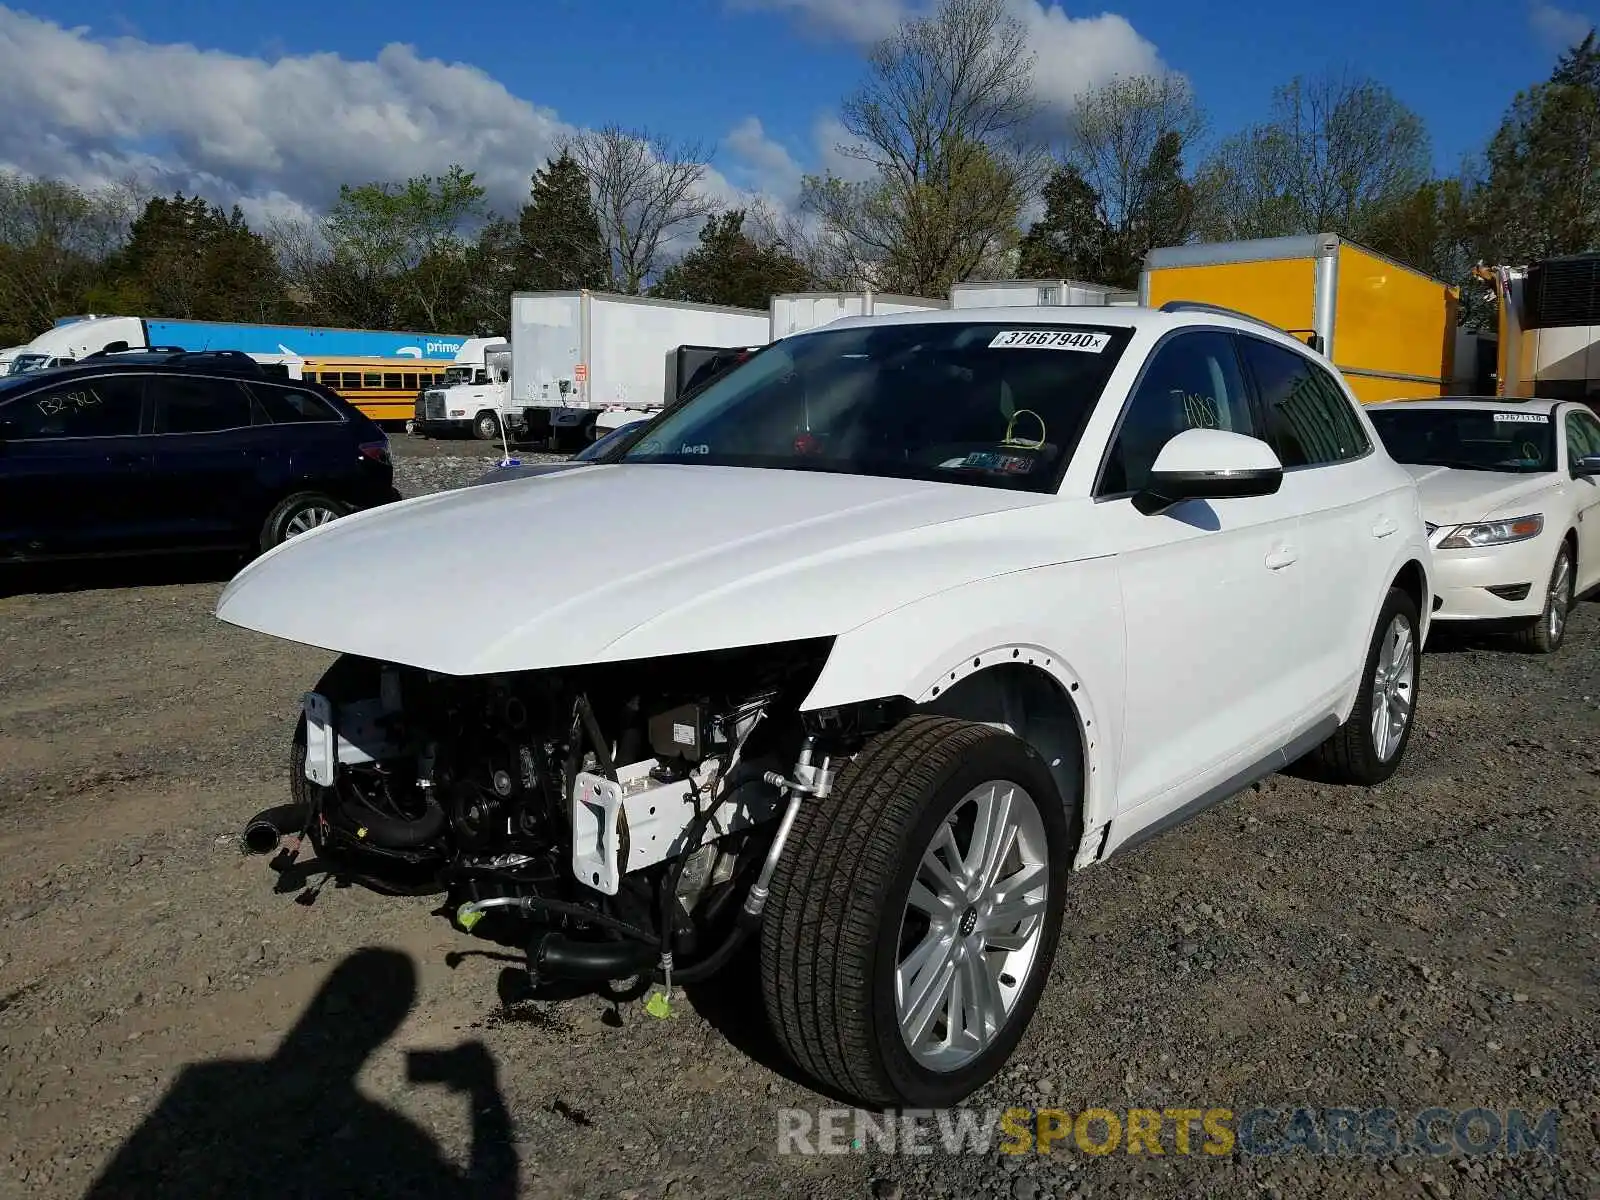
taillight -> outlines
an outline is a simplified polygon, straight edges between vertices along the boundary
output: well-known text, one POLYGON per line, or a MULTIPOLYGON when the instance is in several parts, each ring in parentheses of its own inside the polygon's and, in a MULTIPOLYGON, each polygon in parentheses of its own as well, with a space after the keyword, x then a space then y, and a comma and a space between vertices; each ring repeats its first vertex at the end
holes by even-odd
POLYGON ((390 460, 389 442, 385 440, 364 442, 358 445, 358 453, 362 458, 382 464, 388 464, 390 460))

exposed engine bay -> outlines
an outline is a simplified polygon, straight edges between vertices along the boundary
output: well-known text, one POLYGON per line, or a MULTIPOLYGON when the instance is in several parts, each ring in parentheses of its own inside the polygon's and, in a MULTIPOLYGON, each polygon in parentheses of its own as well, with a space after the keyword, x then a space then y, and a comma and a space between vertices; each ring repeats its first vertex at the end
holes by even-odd
POLYGON ((327 873, 391 893, 445 893, 459 927, 471 931, 482 919, 526 942, 533 977, 622 979, 653 970, 670 984, 712 974, 759 923, 766 887, 799 801, 826 795, 834 774, 830 757, 851 744, 836 715, 799 714, 798 705, 821 672, 831 641, 818 640, 622 663, 466 678, 346 656, 305 697, 291 761, 292 804, 262 813, 245 827, 246 849, 269 854, 290 838, 280 860, 292 860, 307 839, 327 873))

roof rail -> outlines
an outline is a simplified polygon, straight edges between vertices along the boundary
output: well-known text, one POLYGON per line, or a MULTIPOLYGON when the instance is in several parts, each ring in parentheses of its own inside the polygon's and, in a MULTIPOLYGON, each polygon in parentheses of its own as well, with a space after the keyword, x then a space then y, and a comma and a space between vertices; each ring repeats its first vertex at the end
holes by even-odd
POLYGON ((1229 307, 1206 302, 1183 300, 1170 300, 1163 304, 1158 311, 1167 312, 1197 311, 1226 316, 1252 323, 1274 331, 1292 335, 1304 333, 1308 335, 1308 347, 1319 353, 1324 352, 1323 339, 1315 330, 1296 330, 1286 329, 1255 315, 1229 307))

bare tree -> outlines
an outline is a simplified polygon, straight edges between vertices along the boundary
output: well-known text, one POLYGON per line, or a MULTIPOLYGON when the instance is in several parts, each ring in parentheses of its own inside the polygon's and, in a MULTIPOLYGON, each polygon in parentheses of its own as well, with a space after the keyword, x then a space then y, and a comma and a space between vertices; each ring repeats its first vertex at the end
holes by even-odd
POLYGON ((1048 156, 1031 134, 1038 107, 1032 80, 1033 59, 1024 25, 1009 13, 1007 0, 943 0, 931 15, 910 18, 869 52, 867 82, 842 105, 841 122, 853 140, 838 151, 872 167, 873 178, 854 183, 830 174, 806 179, 802 205, 819 219, 834 247, 863 283, 934 296, 1008 253, 1017 239, 1017 217, 1042 178, 1048 156))
POLYGON ((123 243, 129 219, 120 191, 110 188, 85 190, 63 180, 37 178, 9 172, 0 174, 0 311, 31 336, 48 328, 55 317, 74 311, 99 278, 104 261, 123 243))
POLYGON ((1272 120, 1226 140, 1201 171, 1209 234, 1232 228, 1255 230, 1255 235, 1327 232, 1362 238, 1387 208, 1408 198, 1430 177, 1431 145, 1423 121, 1384 86, 1372 80, 1332 73, 1310 79, 1298 77, 1276 90, 1272 120))
POLYGON ((664 246, 718 210, 719 204, 702 190, 711 155, 697 142, 676 143, 642 130, 634 131, 610 125, 576 134, 560 149, 575 159, 588 181, 612 268, 614 288, 626 294, 641 294, 647 281, 657 273, 664 246))

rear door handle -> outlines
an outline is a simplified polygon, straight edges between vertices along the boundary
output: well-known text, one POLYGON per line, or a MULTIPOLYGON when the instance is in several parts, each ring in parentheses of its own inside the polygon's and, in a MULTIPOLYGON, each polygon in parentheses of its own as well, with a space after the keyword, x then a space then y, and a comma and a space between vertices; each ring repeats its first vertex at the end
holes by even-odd
POLYGON ((1390 536, 1397 531, 1398 525, 1392 518, 1385 516, 1378 521, 1372 528, 1373 536, 1380 539, 1390 536))
POLYGON ((1268 553, 1265 559, 1265 564, 1268 569, 1276 571, 1286 568, 1297 561, 1296 551, 1291 546, 1278 546, 1268 553))

